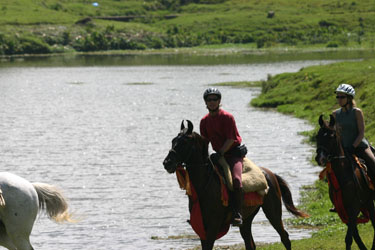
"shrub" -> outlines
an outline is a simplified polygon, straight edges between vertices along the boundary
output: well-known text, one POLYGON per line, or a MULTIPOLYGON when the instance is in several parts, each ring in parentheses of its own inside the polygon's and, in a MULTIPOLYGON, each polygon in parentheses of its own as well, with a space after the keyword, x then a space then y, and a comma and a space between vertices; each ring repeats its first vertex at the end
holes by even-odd
POLYGON ((339 46, 338 42, 334 41, 331 41, 327 43, 326 47, 329 48, 335 48, 339 47, 339 46))
POLYGON ((37 54, 50 53, 51 51, 51 49, 49 45, 38 38, 30 36, 24 36, 19 39, 20 45, 20 49, 19 53, 26 54, 37 54))

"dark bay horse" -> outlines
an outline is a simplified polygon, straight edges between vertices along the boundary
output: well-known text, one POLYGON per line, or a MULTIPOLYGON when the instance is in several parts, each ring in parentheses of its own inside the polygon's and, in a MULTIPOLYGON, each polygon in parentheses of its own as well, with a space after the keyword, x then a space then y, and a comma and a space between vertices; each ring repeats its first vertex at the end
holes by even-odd
MULTIPOLYGON (((208 145, 201 136, 193 131, 193 124, 187 120, 188 128, 184 127, 184 120, 181 125, 181 132, 172 141, 172 147, 163 163, 165 169, 170 173, 174 173, 179 165, 185 166, 199 199, 204 227, 206 232, 206 239, 201 241, 202 250, 208 250, 213 248, 216 237, 220 229, 231 215, 232 209, 222 204, 221 197, 221 187, 220 181, 208 159, 208 145)), ((252 234, 251 224, 255 216, 262 206, 263 211, 267 218, 278 233, 286 249, 291 249, 291 244, 288 233, 284 228, 282 220, 281 197, 287 210, 296 216, 303 217, 307 217, 308 215, 300 211, 294 206, 291 193, 285 180, 265 168, 261 168, 268 182, 269 190, 264 198, 263 205, 259 206, 242 206, 243 224, 240 228, 240 232, 245 244, 247 250, 256 249, 252 234)))
MULTIPOLYGON (((316 160, 318 164, 324 166, 327 162, 331 162, 331 168, 337 179, 341 190, 342 198, 342 204, 346 212, 348 218, 347 229, 347 233, 345 237, 346 249, 351 249, 353 238, 360 249, 366 249, 366 248, 359 235, 357 227, 357 218, 361 210, 368 211, 369 216, 375 231, 375 226, 373 196, 373 191, 370 190, 364 176, 363 172, 358 168, 353 169, 352 161, 349 156, 345 154, 341 144, 340 136, 334 127, 335 123, 334 117, 331 114, 329 123, 323 120, 322 114, 319 119, 320 128, 316 137, 317 145, 317 153, 316 160)), ((333 201, 333 187, 330 182, 330 197, 333 201)), ((372 249, 375 250, 375 243, 373 239, 372 249)))

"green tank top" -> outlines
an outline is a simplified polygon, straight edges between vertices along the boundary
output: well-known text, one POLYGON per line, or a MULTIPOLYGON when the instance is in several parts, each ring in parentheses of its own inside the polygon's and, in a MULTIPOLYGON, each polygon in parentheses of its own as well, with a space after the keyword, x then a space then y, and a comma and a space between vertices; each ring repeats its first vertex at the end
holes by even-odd
MULTIPOLYGON (((358 129, 356 117, 356 108, 351 109, 346 112, 341 108, 336 110, 336 126, 341 132, 341 142, 343 147, 350 147, 354 142, 358 135, 358 129)), ((367 141, 364 137, 361 142, 358 146, 360 148, 368 148, 368 143, 367 141)))

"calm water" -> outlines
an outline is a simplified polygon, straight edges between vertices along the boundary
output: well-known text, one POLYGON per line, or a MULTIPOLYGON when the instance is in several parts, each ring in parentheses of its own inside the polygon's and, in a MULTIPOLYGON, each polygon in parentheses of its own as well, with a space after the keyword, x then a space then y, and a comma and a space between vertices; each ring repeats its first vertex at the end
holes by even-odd
MULTIPOLYGON (((43 182, 56 185, 62 189, 68 198, 72 210, 81 221, 75 224, 58 225, 41 216, 36 221, 31 239, 35 249, 43 250, 58 249, 183 249, 199 244, 198 240, 184 239, 166 239, 170 236, 190 235, 194 233, 186 222, 188 218, 187 197, 179 188, 175 176, 169 174, 163 169, 162 162, 170 147, 172 138, 178 133, 181 119, 190 119, 198 129, 200 119, 206 112, 202 99, 202 94, 209 84, 228 81, 258 80, 267 78, 267 74, 296 71, 305 66, 332 62, 316 60, 272 63, 200 66, 143 66, 57 67, 0 67, 0 160, 1 170, 15 173, 33 182, 43 182)), ((301 142, 304 138, 297 133, 312 128, 303 121, 271 111, 266 111, 249 107, 248 102, 259 93, 260 89, 242 89, 221 87, 223 108, 234 114, 240 134, 249 150, 248 156, 257 164, 268 168, 285 178, 290 183, 296 203, 298 199, 300 187, 315 180, 318 169, 309 163, 313 148, 301 142)), ((256 242, 270 242, 279 241, 279 237, 260 212, 253 227, 256 242)), ((242 243, 237 229, 232 228, 228 234, 216 243, 220 245, 242 243)), ((292 239, 306 237, 310 232, 288 229, 292 239)), ((290 217, 285 211, 283 218, 290 217)))

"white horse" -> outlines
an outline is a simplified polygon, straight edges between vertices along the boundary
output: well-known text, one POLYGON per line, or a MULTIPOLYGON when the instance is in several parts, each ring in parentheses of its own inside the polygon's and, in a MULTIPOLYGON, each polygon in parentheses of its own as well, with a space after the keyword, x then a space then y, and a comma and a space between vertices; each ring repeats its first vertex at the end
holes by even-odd
POLYGON ((61 193, 56 187, 42 183, 32 183, 16 175, 5 172, 0 172, 0 187, 5 204, 1 204, 1 196, 0 199, 0 245, 12 250, 32 250, 33 248, 30 242, 29 237, 31 233, 34 222, 40 210, 45 210, 49 218, 57 222, 72 222, 71 215, 68 211, 68 205, 66 200, 61 193))

